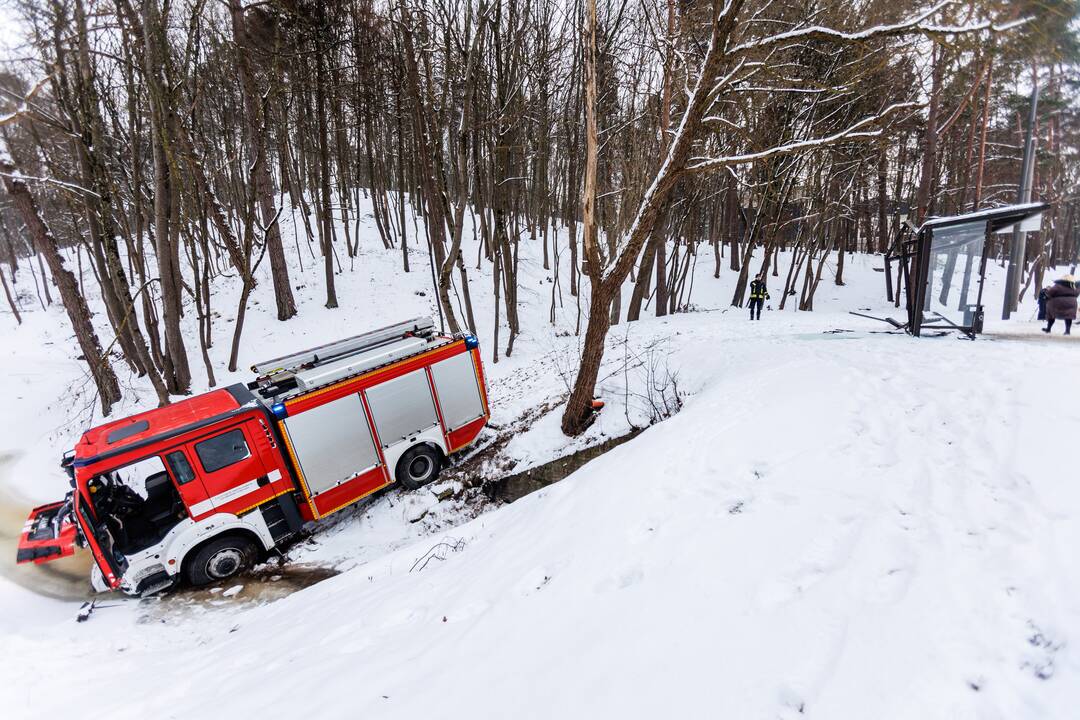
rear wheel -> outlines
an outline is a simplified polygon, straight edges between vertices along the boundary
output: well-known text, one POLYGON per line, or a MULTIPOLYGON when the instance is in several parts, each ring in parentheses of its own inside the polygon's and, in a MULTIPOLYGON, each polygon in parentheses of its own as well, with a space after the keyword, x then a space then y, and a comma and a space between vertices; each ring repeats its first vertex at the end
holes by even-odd
POLYGON ((408 490, 415 490, 433 481, 439 474, 441 462, 441 457, 437 450, 428 445, 417 445, 405 452, 398 461, 395 475, 399 483, 408 490))
POLYGON ((258 549, 253 541, 240 535, 231 535, 213 540, 198 549, 187 564, 186 573, 188 581, 195 586, 203 586, 231 578, 253 566, 257 558, 258 549))

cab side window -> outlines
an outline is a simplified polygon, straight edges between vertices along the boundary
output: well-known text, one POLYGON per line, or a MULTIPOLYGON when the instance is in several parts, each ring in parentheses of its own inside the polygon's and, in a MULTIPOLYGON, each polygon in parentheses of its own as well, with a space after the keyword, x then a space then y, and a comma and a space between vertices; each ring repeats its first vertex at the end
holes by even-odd
POLYGON ((205 471, 211 473, 224 468, 248 458, 251 454, 241 429, 238 428, 197 443, 193 446, 205 471))
POLYGON ((183 485, 193 480, 195 476, 193 469, 183 453, 179 451, 175 451, 166 455, 166 460, 169 466, 172 471, 178 485, 183 485))

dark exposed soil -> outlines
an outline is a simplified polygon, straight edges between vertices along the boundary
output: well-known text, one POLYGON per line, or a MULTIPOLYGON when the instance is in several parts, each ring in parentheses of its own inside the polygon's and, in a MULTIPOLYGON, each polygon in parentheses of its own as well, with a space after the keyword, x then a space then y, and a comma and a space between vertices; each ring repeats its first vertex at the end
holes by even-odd
MULTIPOLYGON (((182 587, 170 592, 134 601, 139 603, 139 623, 172 622, 177 618, 190 616, 227 608, 250 607, 267 604, 337 575, 341 572, 327 566, 272 561, 259 566, 250 572, 216 585, 199 588, 182 587)), ((114 597, 108 597, 102 604, 115 602, 114 597)))
POLYGON ((563 479, 593 459, 634 438, 639 434, 640 429, 622 436, 609 439, 599 444, 518 473, 486 482, 483 487, 485 495, 491 500, 510 503, 537 490, 550 485, 563 479))

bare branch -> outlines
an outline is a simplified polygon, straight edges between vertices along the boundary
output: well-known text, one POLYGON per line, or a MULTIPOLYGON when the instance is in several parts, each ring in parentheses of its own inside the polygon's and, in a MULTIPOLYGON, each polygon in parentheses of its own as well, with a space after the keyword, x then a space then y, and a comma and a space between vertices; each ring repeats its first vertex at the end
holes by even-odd
POLYGON ((882 129, 867 131, 861 129, 880 122, 900 110, 922 108, 922 103, 909 102, 892 104, 877 115, 859 121, 841 131, 831 135, 782 145, 758 152, 714 158, 692 158, 687 168, 687 172, 702 173, 714 171, 725 167, 753 162, 775 156, 790 154, 806 150, 820 149, 848 139, 877 137, 884 133, 882 129))
POLYGON ((932 36, 950 36, 984 31, 988 30, 995 33, 1005 32, 1030 22, 1032 18, 1028 17, 1001 24, 989 20, 968 25, 953 26, 928 24, 925 21, 947 7, 956 4, 955 0, 944 0, 924 12, 899 23, 888 25, 880 25, 854 32, 847 32, 822 26, 803 27, 736 45, 727 52, 732 55, 748 51, 773 47, 795 40, 811 39, 828 42, 855 42, 881 37, 917 34, 932 36))

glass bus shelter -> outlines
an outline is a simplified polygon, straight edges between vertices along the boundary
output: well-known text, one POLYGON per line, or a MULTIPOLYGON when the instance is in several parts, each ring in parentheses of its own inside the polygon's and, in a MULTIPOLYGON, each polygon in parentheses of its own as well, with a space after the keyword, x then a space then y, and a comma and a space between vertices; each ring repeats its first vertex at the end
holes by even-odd
POLYGON ((892 274, 895 268, 897 278, 896 299, 898 306, 901 290, 906 302, 907 322, 903 324, 890 320, 895 326, 903 328, 916 337, 925 329, 957 330, 972 337, 983 330, 983 291, 988 255, 993 252, 992 235, 1012 232, 1019 226, 1020 231, 1039 230, 1042 212, 1049 206, 1045 203, 1027 203, 984 210, 964 215, 929 219, 915 231, 905 224, 884 260, 889 298, 893 299, 892 274))

